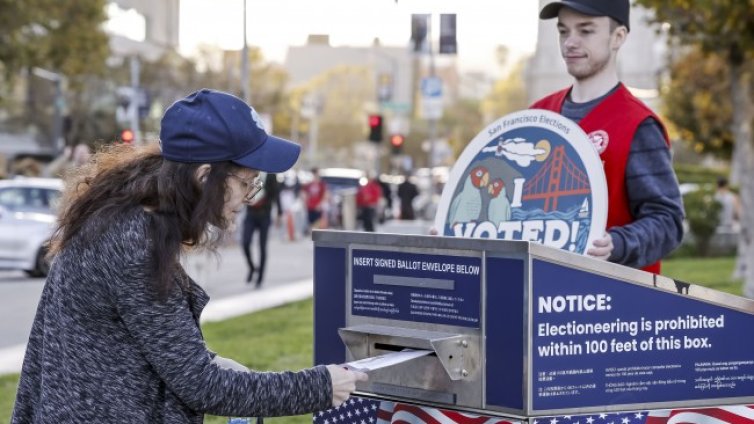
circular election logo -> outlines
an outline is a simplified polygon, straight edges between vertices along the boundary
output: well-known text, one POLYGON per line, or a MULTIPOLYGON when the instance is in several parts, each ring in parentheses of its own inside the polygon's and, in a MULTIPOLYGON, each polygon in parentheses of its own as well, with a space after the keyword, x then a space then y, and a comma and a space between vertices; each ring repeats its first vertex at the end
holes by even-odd
POLYGON ((532 241, 581 254, 585 253, 591 241, 604 235, 607 216, 607 187, 602 162, 589 137, 576 123, 558 114, 545 110, 531 109, 513 113, 500 118, 488 126, 469 143, 453 167, 442 194, 434 226, 447 236, 532 241))

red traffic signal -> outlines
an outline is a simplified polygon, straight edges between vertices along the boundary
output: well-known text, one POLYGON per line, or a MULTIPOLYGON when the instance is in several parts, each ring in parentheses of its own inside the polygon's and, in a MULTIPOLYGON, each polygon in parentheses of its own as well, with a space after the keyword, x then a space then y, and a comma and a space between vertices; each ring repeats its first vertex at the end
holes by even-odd
POLYGON ((380 143, 383 137, 382 131, 383 125, 383 119, 382 115, 376 114, 371 114, 368 116, 369 132, 369 141, 380 143))
POLYGON ((125 129, 121 131, 120 137, 120 141, 125 144, 132 144, 134 140, 135 136, 134 132, 129 129, 125 129))
POLYGON ((404 136, 400 134, 394 134, 390 136, 390 143, 392 147, 392 154, 397 155, 401 154, 403 145, 405 140, 404 136))

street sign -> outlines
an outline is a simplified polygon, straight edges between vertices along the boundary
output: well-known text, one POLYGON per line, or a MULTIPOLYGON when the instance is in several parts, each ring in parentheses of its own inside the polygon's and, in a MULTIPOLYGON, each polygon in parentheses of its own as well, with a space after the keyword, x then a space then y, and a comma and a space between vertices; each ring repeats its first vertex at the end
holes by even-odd
POLYGON ((301 116, 307 119, 312 119, 317 116, 322 112, 324 105, 324 101, 321 96, 316 94, 310 93, 303 98, 301 105, 300 112, 301 116))
POLYGON ((442 97, 442 80, 438 77, 433 76, 431 77, 426 77, 422 78, 421 83, 421 91, 423 97, 442 97))
POLYGON ((411 108, 410 103, 404 102, 389 101, 381 103, 381 107, 386 110, 397 112, 409 112, 411 108))
POLYGON ((377 88, 377 95, 378 101, 382 103, 387 102, 391 100, 393 96, 393 76, 388 73, 380 73, 378 77, 377 88))
POLYGON ((421 94, 421 100, 422 106, 420 110, 422 119, 437 119, 441 118, 443 113, 442 80, 437 77, 434 76, 422 78, 420 86, 421 94))

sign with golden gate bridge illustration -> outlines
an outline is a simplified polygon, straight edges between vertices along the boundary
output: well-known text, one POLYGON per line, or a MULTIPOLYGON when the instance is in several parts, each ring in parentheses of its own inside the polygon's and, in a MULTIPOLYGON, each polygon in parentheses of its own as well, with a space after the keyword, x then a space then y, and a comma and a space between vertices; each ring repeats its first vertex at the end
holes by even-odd
POLYGON ((446 236, 532 241, 581 254, 585 253, 592 240, 604 236, 607 215, 607 190, 603 166, 597 151, 584 131, 574 122, 556 113, 537 109, 531 109, 513 113, 500 118, 481 131, 467 146, 452 169, 448 182, 443 191, 434 226, 446 236))

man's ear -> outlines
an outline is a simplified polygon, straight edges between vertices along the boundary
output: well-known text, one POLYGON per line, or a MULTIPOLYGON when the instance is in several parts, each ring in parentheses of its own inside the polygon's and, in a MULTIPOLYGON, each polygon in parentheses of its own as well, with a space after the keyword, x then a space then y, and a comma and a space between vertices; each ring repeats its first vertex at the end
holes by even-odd
POLYGON ((211 169, 211 165, 209 164, 202 164, 196 169, 195 174, 196 181, 201 184, 202 184, 207 181, 206 180, 211 169))
POLYGON ((611 39, 611 48, 616 51, 619 50, 626 40, 628 32, 628 30, 625 26, 621 25, 614 30, 611 39))

